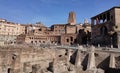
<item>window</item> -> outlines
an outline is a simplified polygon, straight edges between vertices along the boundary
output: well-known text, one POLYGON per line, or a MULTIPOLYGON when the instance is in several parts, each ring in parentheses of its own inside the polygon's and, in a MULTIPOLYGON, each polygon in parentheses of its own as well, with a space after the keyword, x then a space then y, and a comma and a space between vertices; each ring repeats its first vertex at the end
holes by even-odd
POLYGON ((70 37, 71 41, 73 41, 73 37, 70 37))
POLYGON ((38 42, 41 43, 41 41, 38 42))
POLYGON ((33 41, 30 42, 33 44, 33 41))
POLYGON ((40 31, 42 31, 42 29, 37 29, 40 31))
POLYGON ((42 42, 45 43, 45 41, 42 42))
POLYGON ((69 42, 69 39, 66 39, 67 42, 69 42))

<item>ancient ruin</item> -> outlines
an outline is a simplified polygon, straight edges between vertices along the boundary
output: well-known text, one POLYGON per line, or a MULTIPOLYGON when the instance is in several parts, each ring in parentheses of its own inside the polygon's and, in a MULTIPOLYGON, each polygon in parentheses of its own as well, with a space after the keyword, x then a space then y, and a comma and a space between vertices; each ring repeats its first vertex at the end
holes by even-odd
POLYGON ((110 50, 101 50, 104 48, 97 48, 93 46, 89 47, 85 47, 81 46, 73 47, 72 48, 68 46, 69 47, 58 46, 54 46, 54 48, 46 47, 41 47, 29 45, 22 45, 10 46, 10 45, 8 46, 0 47, 0 73, 114 73, 119 73, 120 63, 120 51, 119 49, 115 49, 111 50, 111 48, 107 48, 110 50))
POLYGON ((120 42, 119 35, 120 15, 120 7, 114 7, 102 13, 91 18, 91 26, 86 19, 83 25, 77 24, 76 25, 75 13, 70 11, 67 24, 57 24, 53 25, 49 28, 46 27, 39 22, 34 25, 24 25, 12 23, 5 20, 4 19, 0 20, 1 29, 0 32, 3 34, 0 34, 0 73, 120 73, 120 46, 119 48, 120 42), (3 31, 3 28, 7 30, 3 31), (23 27, 25 28, 21 29, 19 29, 23 27), (2 33, 5 32, 7 33, 2 33))
POLYGON ((120 7, 114 7, 106 11, 91 18, 91 29, 92 33, 91 38, 92 36, 92 42, 94 45, 98 45, 99 44, 101 46, 109 46, 110 48, 110 45, 114 45, 112 46, 117 48, 117 46, 118 48, 120 44, 119 41, 119 37, 120 37, 119 35, 120 31, 119 33, 120 25, 120 7))

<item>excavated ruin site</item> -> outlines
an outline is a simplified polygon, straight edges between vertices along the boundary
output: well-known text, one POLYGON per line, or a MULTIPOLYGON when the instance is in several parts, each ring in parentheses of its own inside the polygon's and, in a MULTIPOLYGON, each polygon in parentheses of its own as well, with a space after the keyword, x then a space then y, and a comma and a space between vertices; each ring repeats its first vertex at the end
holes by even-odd
POLYGON ((69 47, 65 48, 59 47, 41 47, 25 46, 25 47, 21 45, 22 46, 18 45, 20 46, 10 46, 0 47, 0 73, 120 73, 120 51, 118 51, 115 47, 114 51, 109 49, 105 50, 102 48, 96 48, 92 46, 88 47, 84 47, 80 46, 76 47, 76 49, 70 49, 69 47))

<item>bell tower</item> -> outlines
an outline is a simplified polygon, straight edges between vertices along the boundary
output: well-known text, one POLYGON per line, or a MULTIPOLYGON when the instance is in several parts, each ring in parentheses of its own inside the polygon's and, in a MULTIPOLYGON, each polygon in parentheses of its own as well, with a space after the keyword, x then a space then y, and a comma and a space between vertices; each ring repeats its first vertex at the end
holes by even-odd
POLYGON ((76 23, 76 17, 74 12, 72 11, 69 13, 68 22, 70 25, 75 25, 76 23))

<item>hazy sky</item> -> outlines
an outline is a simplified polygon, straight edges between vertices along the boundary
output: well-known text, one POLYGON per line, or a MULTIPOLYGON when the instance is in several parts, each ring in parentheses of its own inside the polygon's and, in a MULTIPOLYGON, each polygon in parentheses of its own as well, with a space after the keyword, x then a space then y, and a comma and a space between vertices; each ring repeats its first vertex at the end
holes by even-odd
POLYGON ((35 23, 39 21, 40 21, 47 26, 49 26, 53 24, 56 24, 67 23, 68 14, 70 11, 74 11, 76 14, 77 23, 83 23, 84 21, 84 19, 88 19, 90 22, 90 19, 91 17, 104 11, 109 9, 114 6, 120 6, 120 0, 0 0, 0 18, 3 18, 13 22, 26 24, 27 23, 35 23))

